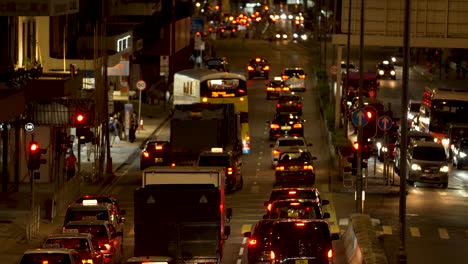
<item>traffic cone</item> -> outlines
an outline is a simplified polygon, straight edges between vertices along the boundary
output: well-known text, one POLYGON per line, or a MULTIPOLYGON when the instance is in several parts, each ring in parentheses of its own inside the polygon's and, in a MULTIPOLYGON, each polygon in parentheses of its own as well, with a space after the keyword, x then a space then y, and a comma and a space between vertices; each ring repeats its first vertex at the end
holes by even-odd
POLYGON ((140 117, 139 128, 140 130, 144 130, 143 121, 144 123, 144 118, 142 117, 140 117))

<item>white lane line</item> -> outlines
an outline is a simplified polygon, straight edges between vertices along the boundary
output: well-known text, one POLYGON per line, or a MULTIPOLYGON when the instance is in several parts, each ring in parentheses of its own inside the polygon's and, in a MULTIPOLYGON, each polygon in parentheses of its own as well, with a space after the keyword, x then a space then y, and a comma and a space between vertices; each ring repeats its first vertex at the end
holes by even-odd
POLYGON ((449 194, 447 192, 443 191, 439 192, 439 195, 442 196, 446 196, 449 194))
MULTIPOLYGON (((244 237, 242 243, 242 244, 246 244, 248 240, 248 238, 246 237, 244 237)), ((250 226, 251 226, 251 225, 250 224, 250 226)))
POLYGON ((438 228, 438 232, 441 239, 448 239, 450 238, 448 232, 446 228, 438 228))
POLYGON ((263 158, 261 156, 257 158, 260 160, 263 158))
POLYGON ((349 219, 347 218, 340 218, 339 221, 339 226, 348 226, 349 222, 349 219))
POLYGON ((257 166, 260 166, 261 164, 262 163, 257 163, 257 166))
POLYGON ((263 151, 260 151, 259 154, 263 154, 263 151))
POLYGON ((416 237, 420 237, 421 235, 419 229, 420 228, 415 227, 411 227, 409 228, 411 236, 416 237))
POLYGON ((242 259, 237 259, 237 263, 235 264, 241 264, 242 263, 242 259))
POLYGON ((462 190, 461 190, 459 191, 458 191, 460 196, 464 197, 464 198, 468 197, 468 193, 466 191, 462 190))
POLYGON ((239 256, 242 256, 244 252, 244 248, 242 246, 239 251, 239 256))

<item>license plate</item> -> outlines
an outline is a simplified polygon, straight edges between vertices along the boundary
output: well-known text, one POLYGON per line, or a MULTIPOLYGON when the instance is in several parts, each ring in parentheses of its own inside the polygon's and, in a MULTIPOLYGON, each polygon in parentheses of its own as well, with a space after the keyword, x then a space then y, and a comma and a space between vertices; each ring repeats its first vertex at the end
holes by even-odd
POLYGON ((291 130, 291 126, 281 126, 281 130, 291 130))
POLYGON ((281 88, 275 88, 275 91, 281 91, 281 88))
POLYGON ((308 264, 308 260, 295 260, 295 264, 308 264))
POLYGON ((163 162, 163 158, 155 158, 155 162, 158 163, 163 162))
POLYGON ((299 168, 297 167, 291 167, 290 166, 289 171, 299 171, 299 168))

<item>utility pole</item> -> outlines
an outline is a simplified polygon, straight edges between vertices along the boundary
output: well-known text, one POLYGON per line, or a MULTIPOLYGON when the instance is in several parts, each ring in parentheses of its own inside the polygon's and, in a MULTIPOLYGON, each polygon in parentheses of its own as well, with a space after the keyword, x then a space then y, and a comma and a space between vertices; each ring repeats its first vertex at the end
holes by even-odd
MULTIPOLYGON (((343 92, 345 99, 346 97, 349 84, 349 74, 350 54, 350 47, 351 45, 350 41, 351 33, 351 17, 352 11, 351 13, 352 4, 352 0, 349 0, 348 19, 347 32, 348 30, 347 39, 347 45, 346 66, 346 78, 344 82, 343 88, 343 92)), ((348 107, 349 106, 345 105, 345 109, 344 128, 345 136, 347 136, 348 130, 348 115, 349 115, 348 111, 348 107)), ((340 71, 340 75, 341 73, 341 65, 339 65, 338 68, 340 71)), ((337 62, 340 63, 342 62, 337 62)))
MULTIPOLYGON (((364 142, 363 141, 363 127, 359 125, 358 134, 358 140, 360 147, 357 154, 357 171, 356 194, 356 213, 363 213, 363 206, 364 202, 363 197, 364 190, 363 189, 362 161, 362 151, 364 142)), ((365 0, 361 0, 360 31, 360 54, 359 71, 360 75, 358 95, 359 97, 359 109, 363 109, 363 95, 364 75, 363 71, 364 57, 364 5, 365 0)))

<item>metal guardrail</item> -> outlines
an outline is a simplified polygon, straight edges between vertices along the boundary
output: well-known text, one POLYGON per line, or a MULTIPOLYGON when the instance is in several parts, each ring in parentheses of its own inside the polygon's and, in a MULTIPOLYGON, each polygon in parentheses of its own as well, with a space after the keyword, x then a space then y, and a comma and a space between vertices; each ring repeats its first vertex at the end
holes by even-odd
POLYGON ((41 212, 40 205, 38 204, 36 204, 33 209, 29 224, 27 224, 26 229, 26 238, 27 240, 31 240, 38 237, 40 224, 40 210, 41 212))

